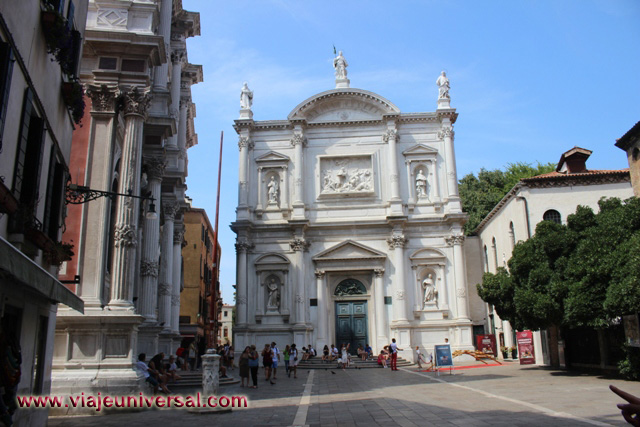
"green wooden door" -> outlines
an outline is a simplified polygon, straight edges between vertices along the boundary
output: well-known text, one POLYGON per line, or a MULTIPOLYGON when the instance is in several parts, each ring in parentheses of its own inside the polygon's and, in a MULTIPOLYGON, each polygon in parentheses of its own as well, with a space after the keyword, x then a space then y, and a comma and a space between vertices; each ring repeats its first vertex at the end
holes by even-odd
POLYGON ((352 302, 336 302, 336 346, 340 349, 343 344, 350 344, 350 353, 355 355, 359 345, 365 346, 368 342, 367 329, 367 301, 354 301, 352 302))

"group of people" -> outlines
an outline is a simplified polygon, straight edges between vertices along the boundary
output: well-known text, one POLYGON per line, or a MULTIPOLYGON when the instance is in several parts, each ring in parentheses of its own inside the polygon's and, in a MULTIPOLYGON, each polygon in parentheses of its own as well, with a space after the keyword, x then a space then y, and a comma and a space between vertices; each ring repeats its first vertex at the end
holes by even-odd
POLYGON ((299 360, 303 360, 304 354, 307 358, 312 357, 310 349, 315 353, 311 346, 304 348, 304 353, 299 352, 295 344, 286 345, 283 351, 278 348, 276 342, 270 344, 266 344, 262 351, 258 353, 256 345, 246 346, 239 358, 238 366, 241 379, 241 387, 248 387, 254 389, 258 387, 258 372, 261 361, 265 372, 265 380, 272 385, 276 385, 278 367, 281 360, 284 362, 285 372, 289 378, 293 372, 294 378, 297 378, 297 367, 299 360), (248 381, 251 376, 252 386, 248 381))
POLYGON ((153 388, 155 394, 160 389, 167 394, 171 393, 167 386, 168 382, 175 382, 181 379, 181 376, 177 374, 177 369, 176 356, 170 356, 167 364, 164 362, 165 354, 161 352, 157 354, 146 363, 146 353, 140 353, 135 367, 138 372, 153 388))

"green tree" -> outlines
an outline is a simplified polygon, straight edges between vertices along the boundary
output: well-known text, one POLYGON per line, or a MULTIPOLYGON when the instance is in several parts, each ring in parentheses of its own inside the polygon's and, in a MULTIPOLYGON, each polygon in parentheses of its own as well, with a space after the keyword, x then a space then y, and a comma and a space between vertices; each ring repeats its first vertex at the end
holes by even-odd
POLYGON ((459 182, 459 190, 463 211, 469 214, 469 220, 465 226, 465 233, 469 234, 479 225, 482 220, 493 208, 521 179, 535 176, 553 171, 557 165, 552 163, 532 165, 525 163, 519 162, 508 164, 504 171, 498 169, 490 171, 483 168, 479 171, 477 178, 473 173, 465 175, 459 182))

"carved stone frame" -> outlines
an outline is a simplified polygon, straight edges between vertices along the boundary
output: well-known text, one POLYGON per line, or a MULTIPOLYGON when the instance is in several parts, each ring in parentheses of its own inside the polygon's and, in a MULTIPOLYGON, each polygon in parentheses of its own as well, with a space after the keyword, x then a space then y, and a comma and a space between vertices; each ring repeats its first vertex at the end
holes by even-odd
POLYGON ((345 198, 370 198, 375 197, 377 193, 376 189, 377 187, 376 183, 378 175, 376 165, 375 153, 365 153, 351 154, 319 155, 316 159, 316 192, 318 200, 339 200, 345 198), (371 173, 371 183, 372 187, 370 191, 350 191, 331 193, 323 193, 323 173, 322 166, 324 161, 357 159, 356 158, 368 159, 371 173))
POLYGON ((281 317, 283 323, 288 323, 291 310, 293 306, 293 297, 289 276, 290 262, 285 256, 275 253, 268 253, 261 256, 254 261, 257 282, 256 285, 257 294, 255 315, 256 323, 262 323, 264 316, 274 316, 281 317), (280 286, 280 309, 279 313, 267 312, 266 299, 266 281, 273 276, 278 278, 280 286))
POLYGON ((446 313, 449 308, 446 277, 447 256, 440 251, 432 248, 423 248, 413 253, 410 257, 412 271, 414 272, 414 281, 415 299, 416 303, 413 309, 415 318, 419 318, 421 313, 425 311, 433 311, 437 310, 446 313), (426 307, 423 306, 423 295, 422 282, 430 272, 433 274, 435 279, 435 289, 437 293, 437 302, 426 307))
POLYGON ((280 211, 283 218, 288 218, 290 209, 289 206, 289 182, 288 173, 290 158, 279 153, 271 151, 255 160, 258 174, 257 179, 258 184, 257 189, 257 201, 255 211, 256 217, 261 218, 265 211, 280 211), (269 205, 268 200, 268 192, 266 186, 271 176, 275 176, 278 181, 279 189, 279 197, 277 206, 269 205))
POLYGON ((438 164, 437 159, 438 151, 424 144, 418 144, 402 152, 404 153, 409 193, 408 205, 410 212, 418 205, 435 205, 437 211, 441 206, 441 200, 439 184, 437 174, 437 168, 438 164), (427 178, 427 198, 419 199, 416 192, 415 178, 418 169, 423 169, 427 178))

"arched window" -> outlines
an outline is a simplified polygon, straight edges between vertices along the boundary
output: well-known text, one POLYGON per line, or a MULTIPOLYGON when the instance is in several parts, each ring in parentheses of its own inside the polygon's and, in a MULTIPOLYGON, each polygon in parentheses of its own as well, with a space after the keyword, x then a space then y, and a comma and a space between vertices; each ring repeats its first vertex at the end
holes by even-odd
POLYGON ((552 221, 558 224, 561 224, 561 216, 559 212, 555 210, 551 209, 546 211, 543 216, 543 220, 548 221, 552 221))
POLYGON ((497 272, 498 264, 497 249, 496 240, 494 236, 492 239, 492 248, 494 264, 494 268, 497 272))
POLYGON ((509 229, 509 234, 512 246, 512 250, 514 248, 516 243, 514 227, 513 222, 510 222, 509 229))
POLYGON ((489 270, 489 263, 487 246, 485 244, 484 246, 484 258, 485 272, 488 272, 489 270))

